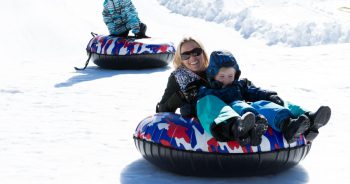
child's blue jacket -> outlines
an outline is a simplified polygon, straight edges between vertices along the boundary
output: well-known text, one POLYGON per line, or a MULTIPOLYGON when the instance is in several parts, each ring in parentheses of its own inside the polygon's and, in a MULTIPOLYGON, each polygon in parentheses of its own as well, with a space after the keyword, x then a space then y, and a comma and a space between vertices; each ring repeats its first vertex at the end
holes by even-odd
POLYGON ((230 85, 223 88, 222 89, 220 85, 216 85, 216 87, 210 87, 212 88, 205 87, 201 87, 198 94, 198 99, 199 99, 207 95, 212 95, 216 96, 222 100, 227 104, 229 104, 233 102, 234 101, 241 100, 239 101, 253 102, 261 100, 268 100, 269 95, 273 95, 277 94, 276 92, 262 89, 253 85, 252 82, 247 79, 239 79, 241 80, 236 80, 230 85))
POLYGON ((198 99, 199 99, 207 95, 213 95, 224 101, 227 105, 234 101, 241 100, 239 101, 253 102, 261 100, 268 100, 268 97, 272 95, 276 95, 277 93, 273 91, 264 90, 253 85, 252 82, 247 79, 239 79, 241 71, 237 62, 231 52, 227 51, 213 51, 210 56, 210 62, 208 67, 206 71, 208 83, 208 87, 202 87, 199 91, 198 95, 198 99), (220 82, 214 80, 215 76, 217 75, 221 67, 233 67, 236 71, 235 79, 232 84, 223 88, 220 82))

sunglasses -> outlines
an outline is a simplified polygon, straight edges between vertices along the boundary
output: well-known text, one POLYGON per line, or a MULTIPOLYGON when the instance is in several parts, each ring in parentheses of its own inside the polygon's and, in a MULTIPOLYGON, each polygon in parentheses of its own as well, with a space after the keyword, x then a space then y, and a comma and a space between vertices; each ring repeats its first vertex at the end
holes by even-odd
POLYGON ((192 49, 192 50, 181 53, 181 59, 183 60, 187 60, 192 56, 198 56, 202 54, 203 50, 200 48, 196 48, 192 49))

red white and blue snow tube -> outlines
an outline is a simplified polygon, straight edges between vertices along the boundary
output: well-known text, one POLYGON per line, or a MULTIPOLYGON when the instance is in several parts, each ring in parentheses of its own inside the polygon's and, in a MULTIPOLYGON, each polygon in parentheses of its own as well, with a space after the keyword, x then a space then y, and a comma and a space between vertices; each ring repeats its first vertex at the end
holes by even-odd
POLYGON ((161 43, 156 39, 148 38, 150 39, 141 39, 129 38, 117 37, 98 35, 93 35, 94 36, 90 41, 87 46, 86 50, 91 56, 92 61, 97 65, 103 68, 112 69, 135 69, 152 68, 163 67, 169 64, 169 63, 173 58, 175 52, 175 48, 172 42, 166 43, 161 43))
POLYGON ((177 114, 171 113, 159 113, 142 120, 136 129, 134 136, 134 141, 137 148, 146 160, 159 167, 166 170, 183 175, 202 176, 247 176, 273 174, 286 170, 298 164, 308 153, 311 147, 311 143, 306 141, 302 135, 295 143, 288 144, 281 134, 275 131, 269 127, 268 131, 263 135, 261 145, 257 146, 240 146, 238 142, 234 141, 226 142, 219 142, 205 131, 196 118, 187 118, 177 114))

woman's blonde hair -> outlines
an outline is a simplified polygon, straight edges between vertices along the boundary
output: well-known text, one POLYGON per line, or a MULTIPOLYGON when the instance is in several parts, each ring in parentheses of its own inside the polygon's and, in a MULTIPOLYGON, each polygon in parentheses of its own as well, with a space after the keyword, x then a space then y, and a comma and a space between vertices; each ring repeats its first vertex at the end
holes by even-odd
POLYGON ((173 64, 175 68, 176 69, 181 66, 182 66, 181 51, 181 49, 182 45, 188 42, 193 42, 197 44, 203 51, 204 57, 204 63, 205 68, 207 68, 209 64, 208 56, 206 52, 202 43, 198 40, 194 38, 190 37, 186 37, 182 39, 178 45, 176 50, 173 62, 173 64))

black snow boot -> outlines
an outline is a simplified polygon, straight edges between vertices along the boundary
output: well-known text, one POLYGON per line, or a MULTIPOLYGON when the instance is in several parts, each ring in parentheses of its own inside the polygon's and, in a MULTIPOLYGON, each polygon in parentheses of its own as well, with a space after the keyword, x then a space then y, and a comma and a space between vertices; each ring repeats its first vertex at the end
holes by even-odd
POLYGON ((262 115, 258 115, 257 117, 256 115, 256 122, 253 129, 250 132, 250 144, 253 146, 257 146, 261 144, 262 140, 262 135, 267 131, 268 127, 267 119, 262 115))
POLYGON ((245 146, 251 143, 251 137, 249 136, 245 137, 238 138, 240 139, 238 141, 241 146, 245 146))
POLYGON ((242 146, 248 144, 250 140, 241 140, 238 138, 243 137, 248 137, 249 134, 248 134, 250 130, 254 127, 255 121, 255 116, 253 113, 250 112, 246 113, 241 117, 233 117, 225 121, 218 124, 214 123, 213 122, 210 128, 211 133, 216 140, 222 142, 233 141, 231 140, 239 141, 242 146))
POLYGON ((264 115, 260 114, 256 116, 256 125, 260 125, 259 124, 266 126, 266 129, 268 127, 268 123, 267 120, 264 115))
POLYGON ((147 28, 146 24, 142 23, 139 24, 140 30, 138 34, 137 32, 136 36, 135 34, 136 38, 148 38, 150 37, 146 36, 146 32, 147 28))
POLYGON ((235 140, 239 140, 239 138, 243 138, 248 136, 250 130, 254 127, 255 121, 255 117, 254 113, 250 112, 247 112, 239 118, 239 116, 233 123, 232 121, 231 133, 233 139, 235 140))
POLYGON ((124 32, 119 34, 112 34, 109 36, 116 37, 124 37, 124 38, 128 37, 129 31, 130 30, 128 30, 124 32))
POLYGON ((236 120, 234 120, 229 119, 225 121, 218 124, 215 123, 215 122, 211 124, 210 130, 212 135, 217 141, 221 142, 225 142, 233 140, 231 135, 231 131, 232 123, 228 123, 236 120))
POLYGON ((315 139, 319 133, 318 129, 323 126, 325 126, 328 122, 331 116, 331 111, 330 107, 326 106, 322 106, 315 112, 306 112, 305 114, 310 120, 310 128, 304 133, 306 140, 311 141, 315 139))
POLYGON ((297 118, 298 119, 293 119, 289 118, 283 121, 281 125, 281 132, 283 133, 284 137, 287 141, 289 143, 295 142, 299 136, 305 132, 310 126, 310 122, 309 118, 305 115, 302 115, 297 118))

